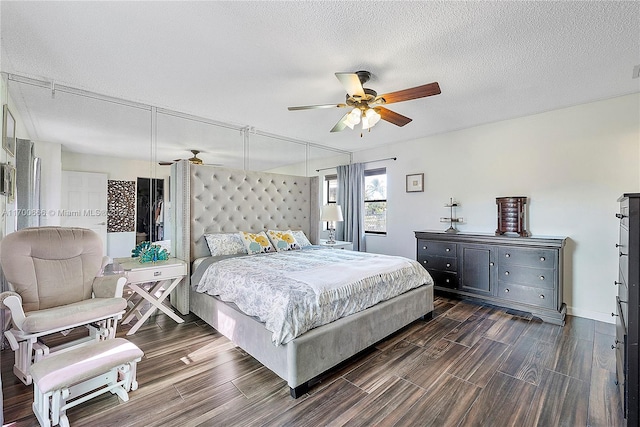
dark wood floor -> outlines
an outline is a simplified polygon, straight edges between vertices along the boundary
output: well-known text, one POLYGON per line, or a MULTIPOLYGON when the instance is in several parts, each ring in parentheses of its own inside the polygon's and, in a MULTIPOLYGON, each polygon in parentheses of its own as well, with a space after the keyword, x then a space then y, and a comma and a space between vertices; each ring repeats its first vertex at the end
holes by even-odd
MULTIPOLYGON (((438 297, 433 320, 416 322, 330 373, 298 400, 291 399, 286 383, 195 316, 186 316, 184 324, 178 325, 164 315, 155 316, 134 335, 128 338, 146 353, 138 368, 139 389, 130 393, 130 401, 122 404, 114 394, 103 395, 70 410, 68 416, 72 426, 324 426, 546 426, 623 426, 620 400, 615 387, 614 325, 568 316, 565 328, 546 324, 521 313, 438 297)), ((32 390, 12 375, 13 354, 5 349, 1 357, 5 426, 39 426, 31 410, 32 390)), ((129 325, 122 325, 118 335, 126 333, 129 325)))

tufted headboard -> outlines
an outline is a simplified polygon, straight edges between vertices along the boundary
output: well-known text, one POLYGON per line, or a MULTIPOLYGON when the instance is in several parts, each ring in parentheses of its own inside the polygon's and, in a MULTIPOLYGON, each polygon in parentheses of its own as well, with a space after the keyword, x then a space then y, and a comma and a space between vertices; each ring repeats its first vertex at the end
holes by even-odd
MULTIPOLYGON (((269 229, 302 229, 312 242, 317 244, 319 236, 320 217, 319 182, 317 177, 306 177, 240 170, 204 165, 194 165, 185 160, 172 165, 171 194, 176 196, 172 200, 175 229, 175 246, 172 251, 179 258, 187 261, 189 265, 197 258, 210 255, 204 237, 204 233, 249 231, 254 232, 269 229)), ((188 288, 183 286, 186 290, 187 307, 188 313, 188 288)), ((184 307, 176 306, 182 313, 184 307)))

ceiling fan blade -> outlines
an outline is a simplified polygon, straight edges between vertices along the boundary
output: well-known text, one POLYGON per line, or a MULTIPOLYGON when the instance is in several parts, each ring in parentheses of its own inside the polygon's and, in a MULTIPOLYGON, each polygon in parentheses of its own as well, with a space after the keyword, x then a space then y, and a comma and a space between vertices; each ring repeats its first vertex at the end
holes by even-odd
POLYGON ((343 116, 342 117, 331 130, 330 132, 338 132, 344 130, 347 126, 344 122, 344 121, 347 117, 349 113, 348 113, 343 116))
POLYGON ((382 119, 396 125, 401 127, 407 124, 412 121, 412 119, 395 112, 383 107, 377 107, 373 109, 379 113, 382 119))
POLYGON ((334 73, 338 79, 342 84, 350 96, 354 96, 365 97, 365 93, 362 84, 358 75, 354 73, 334 73))
POLYGON ((315 109, 336 108, 343 108, 348 106, 345 104, 325 104, 323 105, 314 105, 304 106, 288 107, 289 112, 290 111, 302 110, 315 109))
POLYGON ((416 87, 380 95, 377 98, 384 98, 386 104, 405 101, 440 94, 441 92, 438 82, 431 83, 416 87))

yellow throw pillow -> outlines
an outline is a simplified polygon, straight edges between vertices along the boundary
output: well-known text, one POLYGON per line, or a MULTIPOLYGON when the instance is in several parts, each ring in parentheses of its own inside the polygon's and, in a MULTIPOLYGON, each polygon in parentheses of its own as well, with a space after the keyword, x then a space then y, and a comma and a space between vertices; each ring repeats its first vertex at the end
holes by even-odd
POLYGON ((240 236, 249 254, 256 254, 261 253, 276 252, 265 232, 263 231, 258 233, 240 232, 240 236))
POLYGON ((293 234, 290 230, 284 231, 272 230, 268 230, 267 234, 271 242, 275 248, 279 252, 284 251, 301 249, 301 248, 293 234))

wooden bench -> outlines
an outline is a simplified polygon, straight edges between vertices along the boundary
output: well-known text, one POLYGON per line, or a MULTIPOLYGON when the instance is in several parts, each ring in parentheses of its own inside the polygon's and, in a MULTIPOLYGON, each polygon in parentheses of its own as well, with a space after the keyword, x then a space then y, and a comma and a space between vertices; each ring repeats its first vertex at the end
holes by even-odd
POLYGON ((66 410, 106 392, 114 393, 123 401, 128 401, 128 391, 137 389, 136 372, 137 362, 141 360, 143 353, 136 345, 122 338, 116 338, 96 342, 41 360, 32 365, 31 370, 34 386, 34 397, 33 410, 41 426, 48 427, 59 425, 63 427, 69 426, 66 410))

